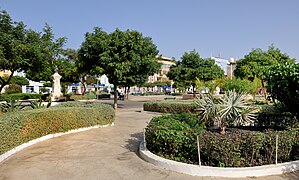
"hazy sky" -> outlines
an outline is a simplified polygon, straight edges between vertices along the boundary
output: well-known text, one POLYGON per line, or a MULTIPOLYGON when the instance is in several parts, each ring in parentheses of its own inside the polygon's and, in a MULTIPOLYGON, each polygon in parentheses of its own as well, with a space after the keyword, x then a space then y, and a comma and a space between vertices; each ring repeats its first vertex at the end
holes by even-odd
POLYGON ((241 58, 255 48, 267 49, 272 44, 299 61, 299 0, 187 0, 150 0, 146 1, 136 0, 86 0, 82 1, 76 0, 0 0, 0 8, 8 11, 14 21, 23 21, 28 27, 41 32, 43 27, 46 22, 52 26, 56 37, 67 37, 68 41, 65 47, 78 49, 84 39, 84 33, 92 31, 95 26, 102 27, 104 31, 110 32, 118 28, 122 30, 131 29, 136 30, 143 33, 143 35, 152 37, 160 52, 164 56, 175 57, 178 61, 184 52, 188 52, 194 49, 199 52, 202 57, 208 57, 212 54, 216 56, 220 53, 223 58, 241 58))

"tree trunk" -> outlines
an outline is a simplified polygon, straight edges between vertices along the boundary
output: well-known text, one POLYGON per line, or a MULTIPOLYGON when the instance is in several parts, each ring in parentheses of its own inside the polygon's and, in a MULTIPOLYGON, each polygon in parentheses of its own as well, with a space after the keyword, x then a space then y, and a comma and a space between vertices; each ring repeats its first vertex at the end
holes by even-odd
POLYGON ((127 101, 129 98, 129 92, 130 86, 126 87, 128 88, 127 91, 127 101))
POLYGON ((225 132, 226 126, 224 125, 225 126, 221 125, 220 128, 220 134, 225 134, 225 132))
POLYGON ((264 85, 264 81, 262 80, 261 79, 262 87, 262 91, 264 94, 265 99, 267 99, 267 93, 264 85))
POLYGON ((83 86, 83 91, 81 91, 81 94, 84 95, 86 91, 86 86, 84 82, 83 78, 81 79, 81 83, 83 86))
POLYGON ((117 101, 118 97, 117 88, 117 84, 114 84, 114 106, 113 106, 116 111, 117 109, 117 101))
POLYGON ((1 83, 2 83, 0 87, 0 93, 1 93, 4 87, 9 83, 13 76, 14 72, 15 71, 11 71, 11 75, 9 77, 7 81, 4 81, 1 77, 1 83))
POLYGON ((193 98, 196 98, 196 95, 195 86, 192 86, 193 90, 193 98))

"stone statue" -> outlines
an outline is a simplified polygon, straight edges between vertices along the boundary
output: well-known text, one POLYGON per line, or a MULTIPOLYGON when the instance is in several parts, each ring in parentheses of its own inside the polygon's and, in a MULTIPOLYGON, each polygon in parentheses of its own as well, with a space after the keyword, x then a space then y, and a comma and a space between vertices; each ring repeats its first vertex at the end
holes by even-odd
POLYGON ((51 99, 53 101, 57 100, 64 95, 61 92, 61 87, 60 82, 61 76, 56 72, 55 74, 54 72, 53 79, 53 83, 51 99))

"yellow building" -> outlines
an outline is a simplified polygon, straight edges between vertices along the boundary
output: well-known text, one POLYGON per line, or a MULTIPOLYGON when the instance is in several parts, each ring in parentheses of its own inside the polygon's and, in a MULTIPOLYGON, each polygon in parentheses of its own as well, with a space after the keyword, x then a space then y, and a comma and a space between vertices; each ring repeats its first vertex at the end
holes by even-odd
POLYGON ((4 71, 0 71, 0 77, 6 76, 10 76, 11 75, 11 71, 7 70, 2 70, 4 71))
POLYGON ((162 64, 160 69, 158 73, 156 73, 152 76, 149 76, 148 82, 165 81, 169 81, 169 77, 168 79, 167 74, 170 70, 170 68, 171 66, 176 64, 175 60, 172 59, 167 57, 160 56, 156 56, 157 61, 162 64))

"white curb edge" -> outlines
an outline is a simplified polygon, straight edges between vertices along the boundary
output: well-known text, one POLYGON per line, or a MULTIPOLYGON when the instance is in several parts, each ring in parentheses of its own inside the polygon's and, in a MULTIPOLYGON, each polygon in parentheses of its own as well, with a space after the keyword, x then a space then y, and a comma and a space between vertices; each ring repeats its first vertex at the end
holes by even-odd
POLYGON ((144 147, 144 143, 142 141, 139 146, 139 153, 141 158, 146 161, 156 166, 164 168, 170 170, 178 172, 195 176, 202 176, 225 177, 232 177, 236 178, 247 177, 256 177, 273 175, 277 175, 285 173, 293 172, 299 170, 299 160, 289 162, 270 165, 258 166, 253 167, 231 168, 222 168, 206 166, 201 166, 183 163, 170 160, 160 157, 152 153, 144 147))
POLYGON ((89 127, 82 128, 71 130, 70 130, 67 132, 61 133, 49 134, 44 136, 30 141, 22 144, 12 149, 1 155, 0 156, 0 163, 7 158, 12 155, 18 152, 19 151, 23 150, 25 148, 35 144, 39 142, 47 140, 52 138, 57 137, 68 134, 76 133, 93 129, 98 128, 102 128, 110 126, 114 126, 114 123, 110 123, 112 124, 101 125, 97 125, 89 127))

